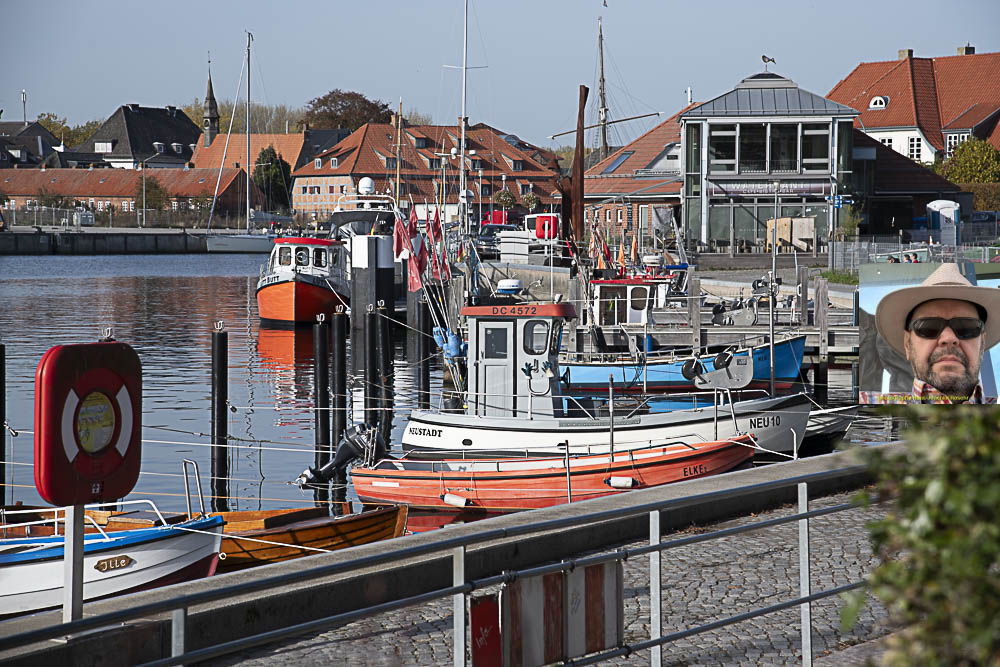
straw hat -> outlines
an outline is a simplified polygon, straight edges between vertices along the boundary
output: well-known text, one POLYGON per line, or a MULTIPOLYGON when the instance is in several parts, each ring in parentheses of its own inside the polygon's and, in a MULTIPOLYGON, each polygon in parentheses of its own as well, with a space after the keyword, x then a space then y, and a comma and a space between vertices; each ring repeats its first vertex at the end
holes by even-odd
POLYGON ((879 334, 891 347, 905 357, 904 338, 904 329, 907 315, 919 305, 927 301, 939 299, 964 300, 983 307, 989 316, 984 329, 985 349, 989 349, 1000 340, 1000 289, 974 286, 961 274, 956 263, 943 263, 926 278, 920 286, 908 287, 891 292, 882 298, 876 309, 876 324, 879 334))

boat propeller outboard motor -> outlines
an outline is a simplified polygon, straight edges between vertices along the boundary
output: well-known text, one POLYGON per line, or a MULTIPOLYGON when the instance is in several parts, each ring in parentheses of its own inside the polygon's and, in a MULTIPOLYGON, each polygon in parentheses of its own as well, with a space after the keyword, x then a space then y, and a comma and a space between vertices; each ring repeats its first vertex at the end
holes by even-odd
POLYGON ((311 467, 304 470, 294 482, 300 488, 310 484, 327 482, 338 472, 355 460, 360 458, 373 462, 387 457, 387 450, 384 440, 378 432, 377 426, 365 424, 358 424, 347 429, 338 443, 334 457, 326 464, 318 468, 311 467))

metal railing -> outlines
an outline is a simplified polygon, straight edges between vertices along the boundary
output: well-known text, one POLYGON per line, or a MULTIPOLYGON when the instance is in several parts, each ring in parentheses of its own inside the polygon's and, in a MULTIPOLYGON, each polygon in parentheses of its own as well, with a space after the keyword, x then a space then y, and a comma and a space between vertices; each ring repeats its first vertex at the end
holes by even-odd
POLYGON ((812 593, 811 589, 809 547, 809 519, 857 508, 852 502, 814 510, 808 510, 808 484, 865 473, 865 466, 850 466, 838 469, 694 495, 487 530, 340 562, 157 601, 0 638, 0 652, 124 623, 166 612, 171 614, 171 655, 148 665, 175 665, 200 661, 259 646, 304 633, 319 631, 378 614, 449 597, 453 599, 454 665, 466 664, 467 596, 474 591, 524 578, 644 555, 649 555, 650 639, 621 646, 576 660, 572 664, 590 664, 648 649, 652 665, 659 665, 663 644, 789 608, 800 607, 802 622, 801 640, 803 665, 811 665, 811 603, 860 587, 863 580, 812 593), (662 634, 662 552, 679 547, 727 537, 792 522, 799 524, 799 597, 753 609, 692 628, 667 634, 662 634), (186 642, 185 631, 188 609, 197 605, 231 599, 247 594, 273 591, 301 583, 316 584, 320 578, 338 575, 345 576, 376 566, 383 568, 406 560, 434 555, 452 558, 452 585, 389 601, 189 651, 186 642), (649 544, 635 548, 621 547, 610 552, 498 573, 468 581, 465 575, 466 549, 494 541, 642 516, 649 516, 649 544), (763 493, 795 486, 798 492, 798 513, 662 542, 660 520, 662 512, 763 493))

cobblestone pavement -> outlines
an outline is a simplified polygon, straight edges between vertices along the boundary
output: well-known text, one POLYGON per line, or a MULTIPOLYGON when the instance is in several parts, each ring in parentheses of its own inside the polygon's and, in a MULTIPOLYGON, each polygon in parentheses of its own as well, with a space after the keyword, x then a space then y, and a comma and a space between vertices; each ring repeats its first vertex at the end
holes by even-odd
MULTIPOLYGON (((684 629, 798 597, 798 526, 791 523, 663 552, 663 633, 684 629)), ((451 599, 359 621, 320 633, 232 656, 220 664, 268 667, 310 664, 391 665, 439 665, 452 663, 451 599)), ((676 641, 663 648, 663 665, 786 665, 800 663, 800 613, 797 607, 676 641)), ((813 593, 861 579, 874 564, 864 523, 885 515, 880 505, 815 518, 810 523, 813 593)), ((813 655, 827 665, 839 664, 837 651, 886 635, 886 613, 882 606, 871 599, 851 631, 841 633, 839 617, 841 602, 836 596, 812 603, 813 655)), ((631 558, 624 563, 625 641, 632 644, 649 638, 648 557, 631 558)), ((796 513, 794 506, 787 506, 765 513, 674 534, 678 536, 796 513)), ((854 493, 843 493, 811 501, 812 509, 848 502, 854 493)), ((649 653, 644 651, 605 664, 636 665, 649 664, 649 653)), ((853 654, 873 655, 873 651, 854 650, 853 654)), ((865 664, 863 659, 849 664, 865 664)))

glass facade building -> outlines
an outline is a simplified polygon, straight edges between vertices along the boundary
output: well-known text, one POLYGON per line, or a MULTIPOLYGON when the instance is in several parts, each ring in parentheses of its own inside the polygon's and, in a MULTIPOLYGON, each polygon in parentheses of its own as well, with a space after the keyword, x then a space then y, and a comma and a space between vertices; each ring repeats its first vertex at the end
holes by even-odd
POLYGON ((731 91, 681 114, 682 133, 683 215, 689 240, 698 240, 703 248, 718 251, 746 251, 764 247, 768 220, 777 217, 814 218, 817 239, 825 243, 835 222, 833 205, 825 198, 844 192, 851 179, 852 127, 857 111, 799 88, 792 80, 767 71, 746 78, 731 91))

